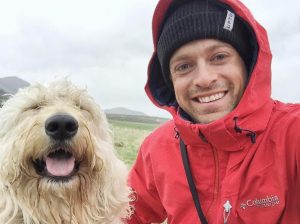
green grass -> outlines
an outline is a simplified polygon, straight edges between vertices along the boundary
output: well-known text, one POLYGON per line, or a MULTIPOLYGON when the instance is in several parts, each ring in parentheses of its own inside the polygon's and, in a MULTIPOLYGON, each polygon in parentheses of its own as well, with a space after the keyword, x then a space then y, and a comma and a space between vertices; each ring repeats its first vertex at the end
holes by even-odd
POLYGON ((159 125, 157 124, 153 124, 125 121, 113 120, 109 119, 109 122, 114 135, 114 144, 120 158, 130 167, 134 162, 136 158, 138 150, 142 142, 147 135, 159 125))
MULTIPOLYGON (((128 167, 131 167, 135 160, 137 155, 138 150, 142 142, 146 136, 152 132, 155 128, 159 126, 159 124, 155 124, 143 123, 128 121, 124 121, 108 119, 114 134, 114 144, 120 158, 126 163, 128 167)), ((163 224, 167 224, 166 220, 163 224)))

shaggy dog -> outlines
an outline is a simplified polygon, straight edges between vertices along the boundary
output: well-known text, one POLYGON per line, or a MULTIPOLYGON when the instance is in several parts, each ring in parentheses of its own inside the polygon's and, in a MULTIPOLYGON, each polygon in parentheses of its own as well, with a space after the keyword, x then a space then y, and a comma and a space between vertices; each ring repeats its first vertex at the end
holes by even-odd
POLYGON ((4 104, 0 111, 0 224, 85 224, 108 223, 122 223, 122 218, 130 216, 129 197, 130 191, 126 185, 127 169, 124 163, 116 157, 108 124, 104 114, 85 90, 80 89, 65 79, 51 83, 47 86, 37 84, 21 90, 4 104))

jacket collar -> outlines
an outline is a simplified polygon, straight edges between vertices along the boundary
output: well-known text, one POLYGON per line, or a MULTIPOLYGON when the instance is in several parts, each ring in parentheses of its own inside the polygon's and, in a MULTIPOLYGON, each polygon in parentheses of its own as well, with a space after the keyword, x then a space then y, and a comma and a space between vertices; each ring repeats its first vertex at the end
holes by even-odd
POLYGON ((251 137, 249 136, 249 132, 245 131, 239 132, 236 129, 236 125, 240 128, 244 130, 248 130, 256 134, 256 139, 260 137, 260 135, 266 128, 270 118, 273 107, 273 100, 269 100, 265 105, 254 112, 250 114, 246 117, 241 116, 236 112, 234 111, 227 116, 223 118, 209 124, 196 124, 189 121, 183 118, 179 114, 174 118, 175 124, 178 130, 180 136, 186 145, 200 146, 204 146, 208 144, 215 148, 219 150, 230 151, 236 151, 241 150, 249 145, 256 144, 251 141, 251 137), (237 118, 236 122, 233 120, 237 118))

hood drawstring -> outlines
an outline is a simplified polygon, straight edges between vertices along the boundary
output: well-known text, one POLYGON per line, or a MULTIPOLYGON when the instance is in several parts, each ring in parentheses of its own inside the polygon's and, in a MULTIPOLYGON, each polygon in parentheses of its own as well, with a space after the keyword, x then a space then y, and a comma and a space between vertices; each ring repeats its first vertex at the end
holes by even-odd
POLYGON ((174 135, 175 139, 179 139, 180 135, 179 136, 179 132, 176 126, 175 128, 174 126, 175 136, 174 135))
POLYGON ((256 143, 256 133, 253 131, 245 129, 240 128, 237 124, 238 117, 234 117, 233 119, 235 124, 234 128, 237 133, 247 132, 246 136, 249 137, 250 137, 251 141, 253 144, 256 143))
POLYGON ((207 139, 206 138, 203 133, 199 130, 198 136, 199 134, 199 136, 203 142, 208 143, 207 139))

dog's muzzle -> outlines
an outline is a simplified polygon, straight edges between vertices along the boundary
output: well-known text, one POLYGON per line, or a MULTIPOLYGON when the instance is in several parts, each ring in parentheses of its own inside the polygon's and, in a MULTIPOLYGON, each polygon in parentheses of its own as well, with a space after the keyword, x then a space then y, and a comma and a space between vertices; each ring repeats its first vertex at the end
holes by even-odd
POLYGON ((45 131, 52 141, 53 140, 51 145, 48 149, 48 153, 43 158, 35 159, 33 162, 36 171, 39 175, 50 178, 54 180, 68 180, 79 170, 80 161, 76 161, 74 154, 74 150, 67 142, 67 140, 70 140, 77 134, 79 126, 77 120, 71 116, 66 114, 57 114, 47 119, 45 123, 45 131))

